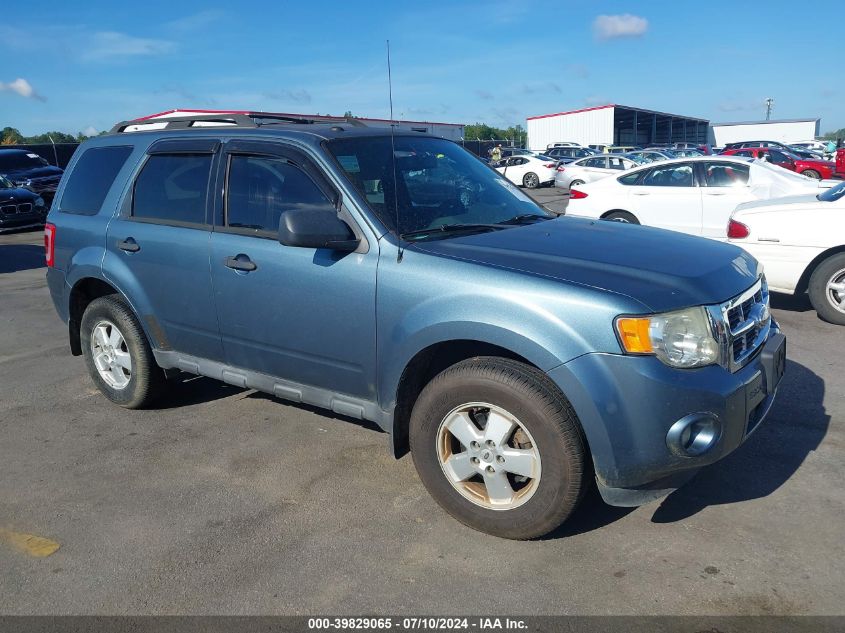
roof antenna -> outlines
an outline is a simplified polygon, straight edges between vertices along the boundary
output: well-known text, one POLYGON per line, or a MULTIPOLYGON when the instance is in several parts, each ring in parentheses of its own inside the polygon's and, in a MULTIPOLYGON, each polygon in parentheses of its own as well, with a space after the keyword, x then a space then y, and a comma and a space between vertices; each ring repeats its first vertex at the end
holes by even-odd
POLYGON ((389 96, 390 114, 391 144, 391 161, 393 173, 393 190, 395 217, 396 231, 399 238, 397 254, 397 263, 401 263, 403 258, 402 237, 402 233, 400 229, 400 217, 398 203, 398 187, 394 135, 394 131, 395 123, 393 117, 392 82, 390 56, 390 42, 386 39, 389 96))

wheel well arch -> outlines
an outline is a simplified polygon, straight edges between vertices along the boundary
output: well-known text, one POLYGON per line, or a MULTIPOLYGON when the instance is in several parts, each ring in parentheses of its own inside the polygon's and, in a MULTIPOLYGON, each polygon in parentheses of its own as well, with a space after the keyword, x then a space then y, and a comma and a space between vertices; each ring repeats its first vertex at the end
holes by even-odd
POLYGON ((112 294, 117 294, 119 291, 108 283, 99 278, 87 277, 77 281, 71 289, 69 297, 69 317, 68 322, 70 347, 73 355, 77 356, 82 354, 80 332, 82 315, 89 304, 97 298, 112 294))
POLYGON ((461 361, 480 356, 491 356, 511 359, 540 370, 536 365, 524 357, 500 346, 480 341, 464 339, 437 342, 417 352, 404 368, 396 390, 396 405, 394 411, 392 433, 392 446, 394 455, 398 458, 409 452, 409 424, 412 409, 421 391, 437 374, 461 361))
POLYGON ((815 257, 803 272, 796 286, 795 294, 802 294, 808 290, 810 278, 817 267, 825 260, 834 255, 841 253, 845 253, 845 245, 840 245, 828 249, 815 257))
POLYGON ((610 215, 614 213, 624 213, 632 216, 633 217, 637 217, 633 213, 627 210, 623 209, 612 209, 607 211, 600 216, 600 219, 606 219, 610 215))

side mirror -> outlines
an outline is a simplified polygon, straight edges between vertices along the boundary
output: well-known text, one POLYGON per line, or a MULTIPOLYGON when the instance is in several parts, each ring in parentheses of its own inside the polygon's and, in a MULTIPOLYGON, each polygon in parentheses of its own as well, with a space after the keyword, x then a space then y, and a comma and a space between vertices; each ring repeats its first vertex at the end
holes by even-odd
POLYGON ((334 250, 348 252, 354 251, 359 247, 360 240, 356 238, 348 224, 339 218, 334 210, 322 209, 296 209, 286 211, 281 214, 279 225, 279 242, 285 246, 334 250))

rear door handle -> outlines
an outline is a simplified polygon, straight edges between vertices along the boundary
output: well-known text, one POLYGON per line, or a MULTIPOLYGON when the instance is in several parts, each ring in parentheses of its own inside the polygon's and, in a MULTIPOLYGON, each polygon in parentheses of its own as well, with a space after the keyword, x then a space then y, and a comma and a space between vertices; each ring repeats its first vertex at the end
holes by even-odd
POLYGON ((705 195, 710 196, 721 196, 726 195, 725 192, 705 192, 705 195))
POLYGON ((636 191, 632 194, 639 196, 644 196, 651 195, 647 192, 636 192, 636 191))
POLYGON ((224 261, 225 265, 230 268, 235 270, 247 272, 253 271, 257 269, 257 265, 249 259, 251 258, 244 254, 237 254, 239 255, 226 257, 224 261))
POLYGON ((126 252, 138 252, 140 249, 140 244, 139 246, 133 237, 129 237, 124 240, 118 242, 117 244, 118 248, 126 252))

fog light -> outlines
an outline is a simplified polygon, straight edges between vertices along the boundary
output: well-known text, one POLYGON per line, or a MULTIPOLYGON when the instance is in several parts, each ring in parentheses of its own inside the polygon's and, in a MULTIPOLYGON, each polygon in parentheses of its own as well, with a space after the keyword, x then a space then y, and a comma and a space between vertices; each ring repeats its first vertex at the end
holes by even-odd
POLYGON ((684 417, 673 424, 666 436, 667 447, 676 455, 687 457, 701 456, 714 447, 720 438, 721 430, 721 425, 717 417, 710 413, 695 413, 684 417))

